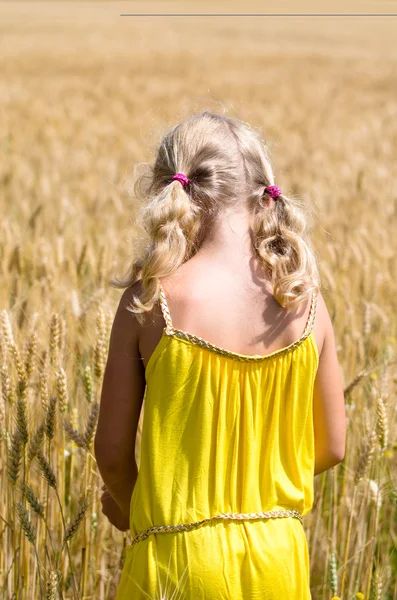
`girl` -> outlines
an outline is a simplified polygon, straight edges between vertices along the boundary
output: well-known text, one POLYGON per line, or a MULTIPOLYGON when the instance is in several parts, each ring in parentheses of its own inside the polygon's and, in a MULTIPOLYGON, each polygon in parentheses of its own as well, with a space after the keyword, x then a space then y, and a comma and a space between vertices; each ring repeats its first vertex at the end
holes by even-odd
POLYGON ((116 527, 131 534, 116 600, 153 598, 197 600, 250 600, 311 599, 308 547, 301 518, 313 507, 313 477, 343 460, 345 449, 345 415, 343 391, 330 317, 319 289, 319 277, 315 256, 306 234, 307 224, 302 204, 276 187, 267 151, 256 132, 238 119, 205 111, 187 118, 171 129, 159 145, 154 165, 138 182, 136 192, 146 200, 139 217, 148 237, 127 278, 114 285, 125 288, 114 320, 104 380, 95 446, 96 457, 106 488, 102 498, 103 511, 116 527), (139 472, 135 460, 135 438, 144 395, 145 399, 139 472))

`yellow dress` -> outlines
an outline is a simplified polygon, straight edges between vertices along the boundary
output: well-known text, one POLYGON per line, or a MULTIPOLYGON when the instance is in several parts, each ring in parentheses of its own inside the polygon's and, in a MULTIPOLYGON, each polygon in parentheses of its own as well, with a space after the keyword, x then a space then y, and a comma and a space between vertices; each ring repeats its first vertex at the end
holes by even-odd
POLYGON ((161 286, 161 307, 166 323, 161 339, 150 357, 146 370, 146 388, 138 478, 132 494, 130 508, 130 528, 133 542, 127 548, 116 600, 154 599, 159 600, 311 600, 308 546, 301 518, 313 507, 314 437, 312 410, 313 388, 319 357, 313 331, 317 295, 313 294, 309 315, 303 335, 291 345, 266 355, 245 355, 220 348, 192 334, 173 328, 164 288, 161 286))

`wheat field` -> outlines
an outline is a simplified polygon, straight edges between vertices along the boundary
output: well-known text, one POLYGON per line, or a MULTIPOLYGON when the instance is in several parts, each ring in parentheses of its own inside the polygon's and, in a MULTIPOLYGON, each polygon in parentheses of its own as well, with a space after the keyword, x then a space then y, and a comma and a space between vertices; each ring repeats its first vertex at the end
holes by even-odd
MULTIPOLYGON (((0 263, 1 275, 0 298, 0 597, 5 600, 113 599, 130 537, 113 528, 100 511, 101 478, 96 467, 93 443, 110 331, 120 292, 107 284, 110 278, 123 273, 134 251, 134 214, 137 204, 131 192, 141 162, 151 161, 157 140, 171 126, 190 113, 207 108, 234 115, 260 129, 269 147, 278 186, 308 202, 313 209, 312 237, 319 259, 323 294, 333 322, 344 385, 348 423, 346 456, 342 463, 315 478, 315 505, 304 521, 310 551, 312 600, 350 599, 397 600, 396 354, 397 342, 397 167, 397 51, 394 40, 397 17, 120 17, 121 12, 186 12, 186 3, 132 2, 14 2, 0 4, 0 263)), ((286 12, 297 9, 292 3, 256 3, 189 3, 189 12, 286 12)), ((351 12, 397 12, 397 1, 350 3, 351 12)), ((346 11, 347 3, 333 2, 332 12, 346 11)), ((137 462, 139 458, 142 411, 136 446, 137 462)), ((302 3, 298 9, 307 12, 318 6, 302 3)))

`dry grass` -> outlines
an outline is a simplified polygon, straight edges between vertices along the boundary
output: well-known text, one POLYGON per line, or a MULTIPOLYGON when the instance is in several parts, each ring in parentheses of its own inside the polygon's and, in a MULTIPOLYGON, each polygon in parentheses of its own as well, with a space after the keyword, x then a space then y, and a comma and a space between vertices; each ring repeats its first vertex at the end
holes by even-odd
MULTIPOLYGON (((319 257, 324 296, 333 320, 346 392, 348 423, 347 453, 344 462, 315 479, 315 505, 304 522, 311 556, 313 600, 327 600, 333 596, 397 599, 396 516, 396 358, 397 270, 395 232, 397 228, 396 175, 397 131, 395 21, 391 19, 284 19, 120 18, 120 12, 164 10, 165 3, 130 3, 18 3, 2 6, 0 82, 0 226, 1 314, 0 367, 2 394, 0 401, 0 597, 22 600, 41 598, 113 598, 119 577, 123 535, 110 526, 100 511, 100 479, 91 450, 108 340, 119 292, 106 286, 109 278, 122 271, 132 250, 134 202, 129 195, 136 163, 150 159, 150 151, 163 130, 193 110, 223 107, 262 130, 270 146, 278 185, 310 202, 315 209, 314 238, 319 257)), ((390 10, 396 3, 360 2, 359 11, 390 10)), ((169 13, 181 8, 167 3, 169 13)), ((347 9, 336 2, 331 9, 347 9)), ((199 10, 217 10, 202 4, 199 10)))

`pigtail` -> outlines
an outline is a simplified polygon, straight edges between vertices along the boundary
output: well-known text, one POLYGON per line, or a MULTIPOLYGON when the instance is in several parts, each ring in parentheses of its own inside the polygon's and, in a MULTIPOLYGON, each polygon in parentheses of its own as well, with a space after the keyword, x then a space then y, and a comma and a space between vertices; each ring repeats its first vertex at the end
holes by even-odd
MULTIPOLYGON (((167 276, 172 273, 190 257, 195 247, 195 241, 201 225, 201 212, 200 207, 192 202, 187 192, 178 181, 172 181, 162 187, 154 197, 140 208, 137 214, 137 225, 150 241, 144 248, 141 256, 133 263, 126 281, 115 280, 116 287, 125 287, 136 281, 142 281, 142 292, 140 296, 133 296, 133 304, 127 307, 129 311, 135 313, 139 323, 143 324, 143 313, 151 311, 154 304, 159 300, 159 278, 167 276)), ((144 175, 136 183, 136 190, 142 185, 144 175)))
POLYGON ((319 275, 316 258, 308 234, 308 229, 312 216, 310 209, 302 201, 288 197, 282 192, 273 199, 270 194, 266 192, 266 188, 273 185, 274 177, 267 146, 260 139, 259 131, 255 130, 235 119, 229 119, 228 124, 235 138, 244 166, 249 189, 247 205, 252 217, 251 239, 259 259, 264 267, 265 275, 263 279, 271 279, 274 297, 280 305, 288 310, 293 310, 311 298, 313 291, 319 290, 319 275))
POLYGON ((294 310, 299 305, 311 298, 313 292, 318 290, 319 284, 319 275, 314 252, 307 235, 307 231, 310 215, 308 210, 300 200, 291 198, 282 193, 270 203, 268 193, 258 191, 251 199, 251 203, 253 215, 253 245, 272 282, 274 296, 280 305, 290 310, 294 310))

